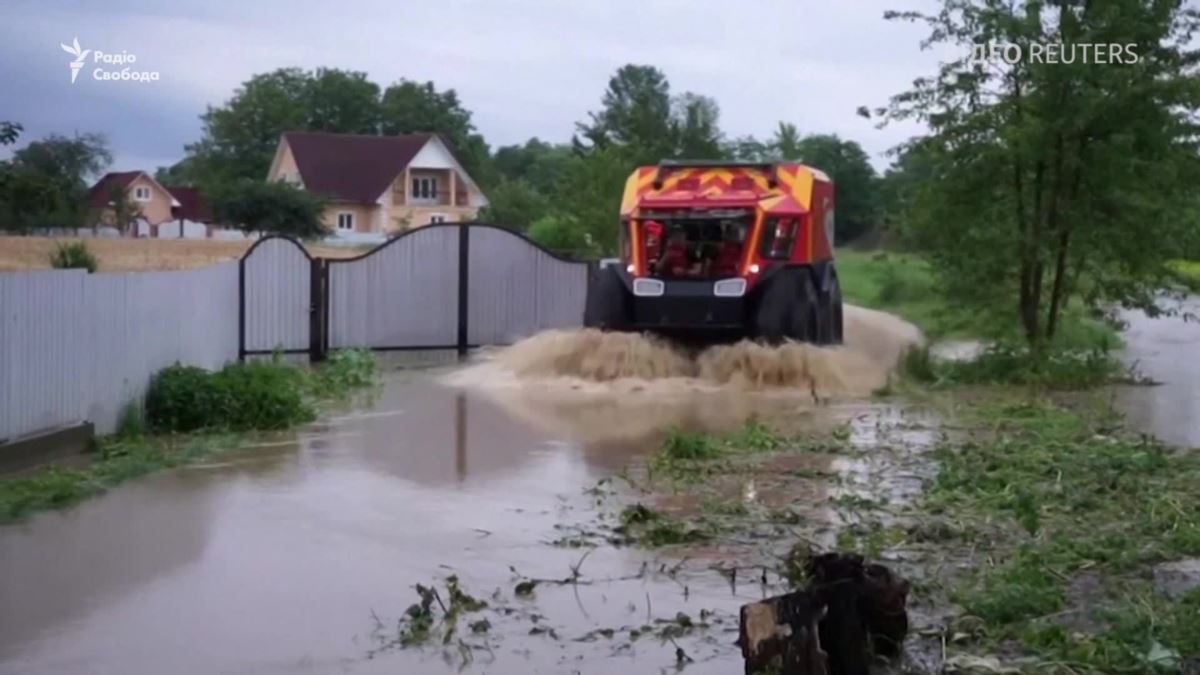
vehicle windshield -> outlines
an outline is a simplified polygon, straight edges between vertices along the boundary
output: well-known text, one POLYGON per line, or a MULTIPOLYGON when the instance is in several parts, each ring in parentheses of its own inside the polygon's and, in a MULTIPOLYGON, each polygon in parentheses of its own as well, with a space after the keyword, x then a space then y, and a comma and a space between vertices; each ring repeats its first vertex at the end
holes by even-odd
POLYGON ((690 213, 672 214, 654 214, 642 220, 643 244, 647 262, 647 274, 662 278, 719 278, 737 275, 752 217, 748 209, 728 212, 699 214, 690 213))

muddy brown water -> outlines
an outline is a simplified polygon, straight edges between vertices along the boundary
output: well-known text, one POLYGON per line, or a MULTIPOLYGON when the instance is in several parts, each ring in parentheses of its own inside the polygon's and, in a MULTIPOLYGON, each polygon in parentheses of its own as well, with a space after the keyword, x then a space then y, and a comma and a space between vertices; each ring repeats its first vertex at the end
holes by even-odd
MULTIPOLYGON (((207 463, 131 482, 69 510, 40 514, 21 524, 0 527, 0 673, 478 673, 675 672, 677 646, 693 659, 685 673, 739 672, 735 616, 739 605, 780 591, 777 578, 761 586, 751 568, 736 585, 712 567, 741 552, 700 546, 685 553, 604 546, 590 550, 552 545, 557 539, 595 524, 599 508, 593 489, 657 447, 669 427, 722 431, 755 419, 800 429, 846 424, 862 454, 804 457, 802 468, 782 463, 773 468, 829 476, 773 496, 769 482, 741 486, 747 499, 780 499, 808 509, 810 519, 828 518, 827 536, 846 515, 824 506, 847 493, 906 500, 919 492, 928 462, 906 463, 907 451, 876 452, 882 444, 921 449, 937 438, 936 421, 915 419, 896 407, 848 398, 814 404, 812 396, 837 382, 870 385, 852 359, 840 373, 808 370, 805 357, 781 365, 795 376, 819 379, 783 392, 712 383, 682 374, 646 381, 619 378, 605 383, 559 377, 521 387, 497 374, 487 354, 478 366, 389 367, 380 393, 346 413, 330 415, 295 435, 270 438, 207 463), (417 600, 413 585, 438 583, 456 573, 467 591, 493 604, 479 616, 493 624, 487 636, 468 636, 473 648, 385 649, 405 608, 417 600), (681 612, 712 627, 668 642, 649 635, 632 641, 626 629, 673 619, 681 612), (532 598, 515 598, 514 585, 524 578, 567 578, 577 565, 581 584, 538 586, 532 598)), ((860 352, 885 361, 896 356, 896 340, 907 332, 860 344, 860 352)), ((610 482, 611 499, 621 503, 619 481, 610 482)))
MULTIPOLYGON (((662 427, 585 442, 515 414, 488 396, 463 391, 442 382, 446 369, 391 372, 375 401, 357 412, 332 416, 291 439, 250 447, 199 466, 154 475, 125 485, 67 511, 46 513, 0 531, 0 673, 330 673, 458 672, 462 656, 439 649, 373 651, 394 632, 396 619, 416 599, 413 583, 431 584, 457 572, 468 592, 516 611, 510 616, 482 612, 493 625, 490 651, 476 649, 468 673, 609 672, 616 666, 643 673, 675 668, 675 644, 653 638, 585 640, 592 630, 636 626, 712 610, 714 628, 677 641, 696 662, 687 672, 726 672, 740 661, 735 649, 736 607, 768 592, 752 580, 734 587, 703 564, 673 579, 653 571, 681 560, 636 549, 601 547, 590 553, 581 568, 584 585, 539 586, 532 600, 515 599, 512 589, 519 577, 564 578, 587 550, 551 546, 563 533, 592 519, 595 505, 586 490, 659 442, 662 427), (558 639, 528 633, 538 624, 554 628, 558 639)), ((696 404, 719 410, 720 400, 696 404)))

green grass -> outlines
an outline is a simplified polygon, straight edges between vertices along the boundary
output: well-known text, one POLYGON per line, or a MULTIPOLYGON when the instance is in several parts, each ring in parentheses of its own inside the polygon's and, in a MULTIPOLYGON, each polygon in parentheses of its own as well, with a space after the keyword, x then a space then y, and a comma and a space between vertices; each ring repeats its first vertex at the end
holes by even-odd
POLYGON ((981 642, 965 647, 988 654, 1007 642, 1047 663, 1071 663, 1074 672, 1159 672, 1149 656, 1155 653, 1194 654, 1198 648, 1200 594, 1176 604, 1155 593, 1148 579, 1153 564, 1200 555, 1200 500, 1195 499, 1195 486, 1200 483, 1200 456, 1178 452, 1154 440, 1121 432, 1106 405, 1074 403, 1070 408, 1046 400, 987 404, 964 413, 973 426, 986 431, 982 439, 944 445, 935 451, 941 470, 919 507, 927 518, 955 522, 942 545, 946 551, 969 546, 980 564, 970 569, 950 597, 984 624, 981 642), (1090 602, 1105 601, 1098 613, 1099 628, 1083 631, 1065 629, 1061 617, 1072 611, 1069 589, 1073 579, 1084 573, 1098 576, 1100 588, 1088 593, 1090 602))
POLYGON ((356 389, 375 383, 374 355, 364 350, 348 350, 334 353, 327 362, 314 369, 291 366, 278 362, 233 364, 216 373, 176 367, 163 370, 172 374, 164 386, 160 377, 158 401, 149 406, 150 421, 168 419, 176 427, 187 411, 199 405, 210 405, 226 416, 214 422, 206 417, 183 425, 190 433, 148 433, 141 406, 133 401, 122 410, 118 434, 99 439, 96 460, 86 469, 45 468, 29 476, 0 478, 0 522, 11 522, 41 510, 66 507, 104 491, 124 481, 156 471, 193 463, 242 445, 244 436, 228 432, 261 429, 284 429, 311 419, 320 403, 339 400, 356 389))
POLYGON ((1191 292, 1200 292, 1200 261, 1188 260, 1172 260, 1167 263, 1167 269, 1171 272, 1175 279, 1188 288, 1191 292))
MULTIPOLYGON (((844 299, 849 303, 893 313, 915 324, 930 338, 985 338, 1019 342, 1016 312, 998 319, 994 312, 987 312, 947 301, 940 293, 935 275, 929 264, 917 255, 892 251, 864 252, 843 249, 836 253, 836 262, 844 299)), ((1054 346, 1061 349, 1078 349, 1109 348, 1120 345, 1116 331, 1105 322, 1088 316, 1082 307, 1072 304, 1064 310, 1054 346)))
POLYGON ((232 434, 215 435, 109 438, 99 440, 98 457, 92 465, 83 469, 47 468, 29 476, 0 479, 0 523, 16 521, 32 513, 48 509, 67 507, 127 480, 159 470, 193 463, 238 446, 242 438, 232 434))

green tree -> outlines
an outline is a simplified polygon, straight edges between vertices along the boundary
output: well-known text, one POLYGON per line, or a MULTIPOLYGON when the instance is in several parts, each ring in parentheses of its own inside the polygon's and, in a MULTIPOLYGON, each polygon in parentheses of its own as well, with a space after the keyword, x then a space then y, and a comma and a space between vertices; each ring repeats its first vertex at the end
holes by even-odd
POLYGON ((9 121, 0 121, 0 145, 10 145, 15 143, 23 129, 21 124, 9 121))
POLYGON ((547 214, 550 207, 549 200, 523 179, 513 179, 503 178, 487 192, 489 204, 480 211, 478 220, 508 226, 521 231, 527 230, 531 223, 547 214))
POLYGON ((666 76, 653 66, 629 64, 621 67, 611 78, 601 101, 601 111, 589 113, 590 123, 577 123, 577 130, 588 143, 576 142, 581 148, 589 146, 600 149, 614 145, 624 147, 637 163, 655 162, 664 157, 671 156, 675 150, 670 89, 666 76))
POLYGON ((861 146, 853 141, 843 141, 838 136, 820 134, 805 137, 795 144, 793 157, 828 174, 835 184, 836 206, 836 236, 839 243, 851 241, 866 232, 875 222, 877 197, 877 176, 861 146))
POLYGON ((380 104, 380 89, 378 85, 368 80, 366 73, 334 69, 319 68, 310 77, 306 84, 304 92, 304 105, 306 109, 306 129, 314 131, 324 131, 342 133, 375 134, 379 132, 381 111, 380 104))
POLYGON ((202 115, 203 131, 200 141, 187 147, 188 157, 185 161, 187 183, 195 183, 209 191, 243 179, 261 180, 265 177, 282 132, 295 130, 324 131, 346 133, 378 133, 380 112, 379 87, 365 78, 365 73, 322 68, 313 72, 295 68, 283 68, 267 73, 254 75, 239 88, 228 102, 219 107, 211 107, 202 115))
POLYGON ((264 180, 281 134, 289 130, 303 130, 307 128, 304 93, 310 78, 309 74, 298 68, 284 68, 268 73, 255 75, 236 90, 233 97, 222 107, 210 107, 201 117, 203 125, 202 137, 197 143, 187 147, 188 155, 193 158, 198 181, 205 190, 212 191, 241 179, 264 180))
POLYGON ((794 124, 781 121, 768 145, 769 149, 778 160, 795 160, 800 158, 802 154, 801 143, 801 138, 797 128, 794 124))
POLYGON ((246 179, 215 192, 212 199, 214 215, 218 221, 232 223, 244 231, 283 234, 302 238, 319 237, 327 233, 321 218, 325 202, 317 196, 283 181, 266 181, 246 179))
POLYGON ((464 167, 480 184, 489 185, 491 177, 487 165, 489 149, 482 136, 476 133, 471 114, 461 103, 454 89, 439 91, 432 81, 421 83, 403 79, 389 87, 383 92, 381 106, 381 132, 386 135, 427 132, 438 133, 451 143, 464 167))
POLYGON ((193 156, 188 156, 169 166, 159 166, 154 175, 155 180, 164 186, 179 186, 194 187, 198 185, 198 178, 197 159, 193 156))
POLYGON ((550 250, 563 255, 578 257, 586 257, 595 253, 592 243, 582 227, 568 216, 559 216, 547 215, 532 223, 528 231, 530 238, 550 250))
POLYGON ((624 147, 610 146, 575 156, 564 172, 553 202, 551 215, 555 216, 561 226, 578 228, 578 236, 597 252, 607 254, 616 251, 618 228, 618 212, 626 180, 637 163, 624 147))
POLYGON ((143 215, 142 209, 139 203, 132 199, 126 187, 114 183, 108 189, 108 206, 111 211, 113 219, 113 224, 123 235, 127 233, 136 220, 143 215))
POLYGON ((676 145, 673 154, 679 158, 692 159, 718 159, 725 156, 723 136, 720 129, 719 106, 713 98, 687 92, 675 98, 673 105, 673 133, 676 145))
POLYGON ((1027 340, 1036 350, 1055 336, 1063 306, 1076 291, 1095 303, 1110 302, 1153 307, 1154 293, 1166 277, 1163 263, 1177 248, 1187 224, 1178 217, 1194 202, 1194 188, 1200 175, 1196 111, 1200 106, 1199 54, 1193 45, 1200 14, 1176 2, 1054 0, 998 3, 987 0, 943 0, 938 13, 891 13, 888 17, 925 23, 931 30, 927 43, 947 45, 962 54, 893 99, 883 113, 888 120, 913 119, 926 123, 930 133, 920 141, 933 170, 916 197, 912 227, 951 295, 981 307, 1011 307, 1027 340), (971 59, 974 47, 991 41, 1022 46, 1024 59, 971 59), (1107 53, 1102 64, 1086 45, 1125 45, 1118 63, 1107 53), (1061 58, 1034 58, 1033 45, 1063 44, 1061 58))
POLYGON ((522 145, 503 146, 497 149, 492 159, 492 164, 499 178, 526 180, 532 188, 543 195, 552 195, 556 190, 559 178, 572 159, 571 145, 546 143, 534 137, 522 145))
POLYGON ((112 158, 103 136, 96 134, 84 134, 71 137, 52 135, 34 142, 15 152, 11 161, 0 163, 0 226, 21 232, 48 227, 77 227, 84 223, 86 212, 85 196, 89 180, 108 166, 112 158))
POLYGON ((79 191, 86 189, 89 180, 101 173, 111 162, 112 158, 105 138, 102 134, 88 133, 70 137, 54 134, 33 142, 13 154, 13 163, 23 169, 36 172, 59 182, 67 189, 79 191))

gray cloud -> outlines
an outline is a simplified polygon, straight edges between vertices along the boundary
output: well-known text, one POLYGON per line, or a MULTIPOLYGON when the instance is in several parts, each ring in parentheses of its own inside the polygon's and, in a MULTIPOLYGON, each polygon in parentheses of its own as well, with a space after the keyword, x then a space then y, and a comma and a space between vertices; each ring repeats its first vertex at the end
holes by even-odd
MULTIPOLYGON (((521 142, 532 136, 565 141, 589 110, 595 109, 610 74, 623 63, 649 63, 665 70, 675 91, 693 91, 714 97, 722 107, 722 127, 730 135, 768 135, 780 119, 797 124, 803 132, 832 132, 859 141, 882 167, 882 153, 917 130, 910 124, 879 130, 854 114, 858 105, 879 105, 936 66, 938 54, 917 49, 924 29, 882 20, 884 9, 899 8, 892 0, 857 0, 837 3, 789 0, 754 0, 744 3, 671 0, 581 3, 552 0, 461 0, 439 4, 373 0, 350 3, 268 0, 230 4, 186 0, 155 5, 137 2, 59 3, 10 0, 0 10, 0 23, 9 34, 0 43, 0 73, 7 99, 0 117, 24 123, 28 140, 51 132, 100 131, 110 136, 119 168, 165 164, 181 158, 184 145, 197 139, 204 106, 221 104, 250 75, 284 66, 349 68, 364 71, 383 86, 404 77, 455 88, 492 146, 521 142), (137 54, 137 68, 160 71, 161 81, 145 83, 81 81, 69 84, 68 55, 57 46, 77 36, 84 48, 137 54)), ((928 0, 910 0, 906 5, 929 5, 928 0)))

